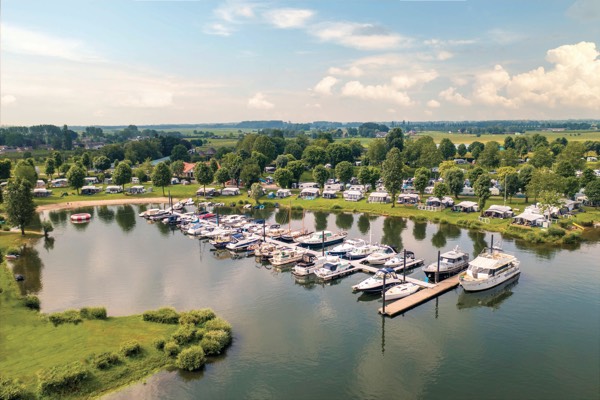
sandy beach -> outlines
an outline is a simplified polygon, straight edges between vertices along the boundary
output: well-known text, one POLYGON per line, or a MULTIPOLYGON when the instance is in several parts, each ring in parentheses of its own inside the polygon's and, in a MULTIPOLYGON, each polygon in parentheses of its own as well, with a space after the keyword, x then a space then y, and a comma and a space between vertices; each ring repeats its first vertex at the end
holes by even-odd
MULTIPOLYGON (((38 206, 36 210, 37 212, 77 208, 82 207, 95 206, 110 205, 133 204, 168 203, 169 199, 166 197, 155 197, 151 198, 123 198, 111 200, 102 200, 78 201, 61 203, 42 205, 38 206)), ((172 199, 175 203, 178 199, 172 199)))

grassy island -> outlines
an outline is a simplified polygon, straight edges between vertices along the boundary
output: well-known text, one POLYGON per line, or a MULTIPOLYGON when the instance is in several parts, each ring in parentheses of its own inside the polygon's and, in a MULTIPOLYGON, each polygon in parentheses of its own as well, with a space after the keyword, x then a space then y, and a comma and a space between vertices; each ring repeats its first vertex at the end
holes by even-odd
POLYGON ((48 315, 39 312, 39 300, 34 296, 21 296, 14 278, 6 264, 0 265, 0 399, 35 398, 80 398, 95 397, 144 378, 161 369, 175 367, 187 370, 196 370, 202 368, 208 356, 220 354, 231 341, 231 326, 208 309, 177 312, 171 308, 149 311, 141 315, 109 317, 103 307, 88 307, 48 315))

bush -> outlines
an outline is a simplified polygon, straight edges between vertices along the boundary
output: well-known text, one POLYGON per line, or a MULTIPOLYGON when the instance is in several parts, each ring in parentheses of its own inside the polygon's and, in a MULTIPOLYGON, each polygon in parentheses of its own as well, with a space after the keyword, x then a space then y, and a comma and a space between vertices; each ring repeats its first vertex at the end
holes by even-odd
POLYGON ((210 355, 211 356, 220 354, 223 347, 219 342, 213 339, 204 338, 200 341, 200 345, 203 349, 206 355, 210 355))
POLYGON ((146 321, 162 323, 167 324, 177 324, 179 320, 179 315, 176 310, 170 307, 165 307, 160 309, 156 310, 147 311, 143 313, 143 320, 146 321))
POLYGON ((558 221, 558 224, 561 228, 566 229, 567 229, 572 226, 572 221, 571 221, 567 219, 562 219, 558 221))
POLYGON ((0 377, 0 399, 5 400, 15 400, 22 399, 28 397, 25 388, 19 381, 12 379, 0 377))
POLYGON ((215 330, 223 330, 227 332, 231 332, 231 325, 226 321, 218 317, 208 321, 204 324, 204 328, 208 331, 215 330))
POLYGON ((91 375, 89 371, 82 366, 78 361, 64 366, 56 367, 45 370, 38 373, 39 384, 38 387, 39 393, 43 396, 55 394, 67 394, 71 395, 79 390, 81 386, 91 375))
POLYGON ((105 308, 103 307, 85 307, 80 309, 80 316, 86 319, 99 319, 103 320, 107 319, 107 312, 105 308))
POLYGON ((200 369, 204 364, 206 360, 204 350, 199 346, 193 346, 183 350, 179 355, 177 359, 177 366, 181 369, 192 371, 200 369))
POLYGON ((594 223, 593 221, 581 221, 583 222, 579 222, 579 226, 580 225, 584 227, 591 227, 595 224, 594 223))
POLYGON ((121 360, 118 354, 106 352, 94 357, 93 364, 97 369, 103 370, 108 369, 115 365, 120 364, 121 360))
POLYGON ((180 349, 178 345, 175 342, 172 341, 168 342, 164 345, 164 351, 168 356, 173 357, 177 355, 179 353, 180 349))
POLYGON ((210 309, 206 308, 205 309, 193 310, 186 312, 180 313, 179 323, 183 325, 189 324, 196 325, 202 324, 209 320, 214 319, 216 316, 214 312, 210 309))
POLYGON ((566 233, 567 232, 563 229, 559 227, 554 226, 550 226, 547 231, 550 236, 563 237, 566 233))
POLYGON ((56 326, 66 323, 70 323, 77 324, 83 321, 78 310, 67 310, 61 313, 54 313, 49 315, 49 320, 56 326))
POLYGON ((123 356, 128 357, 132 357, 141 354, 142 349, 140 343, 136 341, 129 341, 127 342, 126 342, 121 345, 120 352, 123 356))
POLYGON ((231 336, 229 332, 222 330, 214 330, 206 332, 200 343, 206 354, 211 355, 216 355, 221 353, 223 349, 231 343, 231 336))
POLYGON ((192 325, 184 325, 177 329, 172 335, 172 339, 179 345, 184 345, 196 339, 196 328, 192 325))
POLYGON ((28 295, 24 297, 23 302, 24 300, 24 305, 29 308, 35 310, 40 310, 40 301, 38 297, 34 295, 28 295))
POLYGON ((244 200, 239 200, 238 203, 238 205, 244 205, 245 204, 244 200))
POLYGON ((334 210, 342 209, 342 206, 338 204, 335 204, 330 208, 334 210))
POLYGON ((574 231, 567 234, 563 237, 563 243, 568 244, 573 244, 577 243, 581 241, 581 233, 578 231, 574 231))
POLYGON ((163 339, 155 339, 153 342, 153 346, 158 350, 163 350, 165 346, 165 340, 163 339))

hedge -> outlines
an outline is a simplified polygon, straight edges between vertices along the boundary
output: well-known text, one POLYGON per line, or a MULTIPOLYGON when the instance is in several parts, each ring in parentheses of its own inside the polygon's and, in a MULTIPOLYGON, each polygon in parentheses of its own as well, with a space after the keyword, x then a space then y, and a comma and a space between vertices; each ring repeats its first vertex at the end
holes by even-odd
POLYGON ((65 323, 70 323, 77 324, 83 321, 78 310, 67 310, 61 313, 54 313, 49 315, 49 320, 56 326, 65 323))
POLYGON ((202 324, 216 317, 215 313, 209 308, 205 308, 203 309, 193 310, 186 312, 180 312, 179 323, 183 325, 188 324, 197 325, 202 324))
POLYGON ((102 370, 108 369, 115 365, 120 364, 121 360, 118 354, 106 352, 94 357, 93 363, 96 368, 102 370))
POLYGON ((223 330, 229 332, 231 332, 231 325, 226 321, 219 317, 213 319, 208 321, 204 324, 204 328, 208 331, 213 330, 223 330))
POLYGON ((169 307, 165 307, 160 309, 147 311, 143 313, 143 320, 147 321, 168 324, 177 324, 179 321, 179 315, 174 308, 169 307))
POLYGON ((14 400, 23 399, 29 397, 26 392, 25 388, 18 380, 2 377, 0 377, 0 400, 14 400))
POLYGON ((67 394, 71 395, 79 390, 81 386, 91 375, 89 371, 79 362, 75 362, 64 366, 56 367, 41 371, 38 374, 39 383, 38 387, 39 393, 43 396, 55 394, 67 394))
POLYGON ((107 312, 105 307, 85 307, 80 309, 80 316, 86 319, 98 319, 103 320, 107 319, 107 312))
POLYGON ((123 356, 128 357, 132 357, 137 355, 141 353, 142 349, 140 343, 136 341, 130 341, 126 342, 121 345, 120 352, 123 356))

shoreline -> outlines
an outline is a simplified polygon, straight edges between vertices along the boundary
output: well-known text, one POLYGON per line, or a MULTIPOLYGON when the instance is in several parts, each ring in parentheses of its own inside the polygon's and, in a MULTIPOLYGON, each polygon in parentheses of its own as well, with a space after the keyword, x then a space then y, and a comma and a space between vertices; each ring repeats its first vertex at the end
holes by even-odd
MULTIPOLYGON (((36 212, 51 211, 80 208, 81 207, 87 207, 111 205, 136 204, 166 203, 170 200, 166 197, 154 197, 152 198, 127 198, 103 200, 83 200, 71 202, 40 205, 37 205, 36 212)), ((171 199, 175 202, 179 199, 171 199)))

